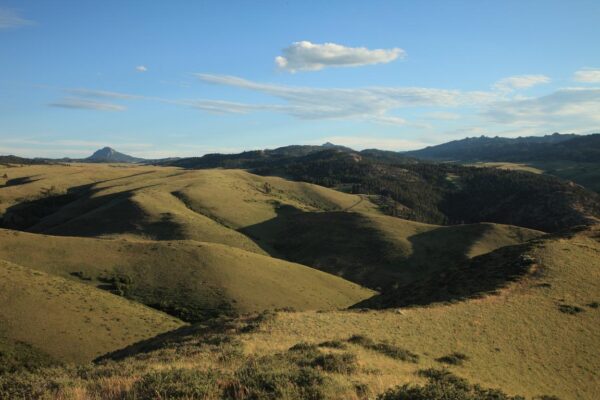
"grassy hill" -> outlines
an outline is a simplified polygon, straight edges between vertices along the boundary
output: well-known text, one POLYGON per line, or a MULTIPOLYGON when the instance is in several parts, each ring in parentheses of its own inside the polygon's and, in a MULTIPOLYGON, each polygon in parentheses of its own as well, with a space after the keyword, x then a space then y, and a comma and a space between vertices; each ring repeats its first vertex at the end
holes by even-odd
POLYGON ((189 321, 196 321, 211 315, 251 312, 267 309, 291 307, 299 310, 346 308, 373 295, 372 291, 338 277, 304 266, 219 244, 188 241, 137 241, 50 236, 4 230, 0 230, 0 258, 21 265, 108 290, 126 297, 165 311, 189 321))
POLYGON ((486 253, 501 247, 521 243, 539 236, 544 233, 524 228, 487 223, 444 227, 404 220, 388 216, 365 213, 331 212, 310 213, 289 211, 280 213, 279 217, 260 224, 246 228, 243 232, 255 238, 274 254, 295 262, 308 265, 370 287, 383 289, 400 284, 408 284, 435 271, 445 270, 462 263, 474 256, 486 253))
POLYGON ((376 212, 377 207, 364 197, 342 193, 315 185, 268 177, 261 177, 239 170, 184 171, 174 168, 75 164, 70 166, 32 167, 15 168, 8 171, 11 184, 0 187, 0 212, 4 212, 3 225, 8 228, 63 235, 95 237, 132 237, 161 240, 186 239, 225 244, 263 254, 259 246, 236 230, 274 218, 282 205, 309 211, 354 209, 376 212))
POLYGON ((478 399, 510 399, 506 395, 522 394, 530 399, 543 394, 564 399, 596 399, 600 366, 597 355, 600 287, 596 260, 600 251, 598 229, 594 229, 540 238, 531 246, 515 253, 505 253, 507 263, 515 256, 526 256, 536 260, 520 278, 504 286, 497 294, 450 304, 442 303, 408 309, 381 311, 278 312, 217 321, 174 331, 115 353, 96 365, 87 367, 86 373, 75 373, 70 370, 47 370, 15 380, 11 377, 0 378, 0 386, 7 394, 16 391, 68 398, 72 396, 115 399, 160 395, 164 397, 217 399, 282 398, 362 399, 373 398, 394 386, 399 396, 413 387, 413 396, 384 398, 414 398, 414 391, 423 393, 425 384, 431 390, 451 391, 455 395, 474 390, 471 385, 477 384, 484 388, 498 388, 493 397, 468 397, 478 399), (396 386, 410 383, 410 388, 396 386))
POLYGON ((4 338, 5 347, 11 348, 17 343, 22 347, 26 344, 32 347, 31 353, 35 354, 37 350, 57 361, 85 362, 107 352, 112 351, 133 343, 182 326, 182 322, 168 315, 90 286, 44 273, 37 270, 0 260, 0 336, 4 338))

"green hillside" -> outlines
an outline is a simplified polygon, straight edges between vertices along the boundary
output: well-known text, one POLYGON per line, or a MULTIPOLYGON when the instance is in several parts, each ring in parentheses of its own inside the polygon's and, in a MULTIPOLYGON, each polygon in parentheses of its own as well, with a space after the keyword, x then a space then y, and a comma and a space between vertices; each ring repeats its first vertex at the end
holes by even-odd
POLYGON ((524 242, 543 234, 542 232, 512 226, 493 224, 483 224, 461 225, 444 227, 420 223, 387 216, 363 213, 333 212, 310 213, 306 212, 282 212, 279 217, 242 230, 252 237, 260 238, 259 243, 273 249, 273 253, 302 264, 308 265, 370 287, 384 289, 400 284, 409 284, 414 280, 465 262, 471 257, 489 252, 500 247, 524 242))
POLYGON ((182 322, 173 317, 90 286, 55 276, 30 268, 0 260, 0 336, 4 337, 6 347, 11 342, 20 344, 22 350, 16 354, 21 354, 25 344, 33 348, 30 352, 36 357, 36 350, 58 361, 85 362, 107 352, 112 351, 133 343, 182 326, 182 322))
POLYGON ((165 311, 189 321, 196 321, 211 315, 249 312, 288 307, 300 310, 313 309, 334 309, 348 307, 371 296, 374 292, 340 278, 304 266, 219 244, 188 241, 144 241, 99 239, 50 236, 4 230, 0 230, 0 258, 28 267, 105 289, 126 297, 165 311))
POLYGON ((143 398, 158 393, 164 397, 217 399, 284 398, 360 399, 375 398, 393 387, 398 394, 407 389, 397 385, 409 384, 416 390, 429 382, 430 388, 457 395, 478 385, 482 388, 494 388, 489 397, 469 397, 479 399, 509 399, 508 395, 523 395, 528 398, 596 399, 600 366, 597 355, 600 290, 596 260, 600 251, 597 229, 538 239, 525 252, 505 253, 505 257, 527 256, 537 260, 526 273, 496 294, 450 304, 435 304, 407 309, 380 311, 277 312, 203 324, 166 334, 115 353, 96 365, 87 367, 85 374, 64 370, 48 370, 21 378, 16 384, 10 375, 0 379, 0 387, 7 393, 24 392, 57 397, 143 398))

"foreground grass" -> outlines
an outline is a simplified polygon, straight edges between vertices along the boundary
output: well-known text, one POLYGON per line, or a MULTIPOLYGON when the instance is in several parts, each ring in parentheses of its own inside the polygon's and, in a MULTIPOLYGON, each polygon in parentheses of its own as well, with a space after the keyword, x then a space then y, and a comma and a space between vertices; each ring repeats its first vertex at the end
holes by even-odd
POLYGON ((598 392, 598 353, 600 314, 597 304, 600 294, 597 259, 600 248, 597 230, 538 240, 531 251, 539 261, 531 274, 505 288, 498 295, 455 303, 386 311, 272 312, 238 318, 222 318, 205 324, 183 328, 108 355, 94 365, 74 367, 46 368, 33 373, 21 373, 0 378, 4 398, 115 399, 165 398, 198 399, 434 399, 496 400, 528 398, 551 399, 595 399, 598 392), (560 304, 575 305, 584 311, 573 314, 561 312, 560 304))
POLYGON ((287 349, 262 355, 246 353, 243 340, 266 322, 277 319, 277 314, 264 314, 243 319, 214 321, 212 326, 193 327, 184 332, 176 333, 159 344, 150 342, 136 349, 136 355, 122 359, 128 351, 111 355, 121 361, 105 359, 92 366, 44 368, 34 372, 0 375, 0 399, 104 399, 108 400, 159 399, 253 399, 257 400, 328 399, 379 399, 386 400, 403 399, 510 400, 514 399, 500 390, 480 387, 458 377, 446 370, 432 369, 418 369, 414 372, 398 372, 399 376, 412 380, 413 385, 395 386, 384 392, 374 382, 381 382, 381 368, 419 362, 396 357, 392 345, 377 342, 365 337, 352 337, 346 340, 348 346, 342 350, 301 342, 287 349), (388 364, 360 351, 365 346, 386 356, 388 364))

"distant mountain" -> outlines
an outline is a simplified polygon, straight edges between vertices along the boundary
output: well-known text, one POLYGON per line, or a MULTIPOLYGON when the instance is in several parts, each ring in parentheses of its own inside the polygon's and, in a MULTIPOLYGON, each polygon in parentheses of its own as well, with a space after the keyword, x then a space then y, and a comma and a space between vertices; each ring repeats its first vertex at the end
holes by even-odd
POLYGON ((0 164, 21 164, 25 165, 42 164, 49 164, 48 160, 42 159, 33 159, 20 157, 12 155, 0 155, 0 164))
POLYGON ((183 158, 172 161, 158 161, 157 164, 177 166, 179 167, 199 169, 223 167, 224 168, 254 168, 263 166, 267 164, 279 163, 289 159, 294 159, 298 157, 302 157, 322 152, 343 153, 355 153, 355 150, 344 146, 336 145, 328 142, 322 145, 291 145, 272 149, 245 151, 241 153, 229 154, 207 154, 201 157, 193 157, 183 158))
POLYGON ((109 163, 113 162, 120 163, 135 163, 144 161, 144 159, 134 157, 117 151, 110 147, 105 147, 100 149, 95 152, 89 157, 83 160, 87 162, 104 163, 109 163))
POLYGON ((424 159, 454 161, 505 161, 509 162, 538 161, 554 161, 559 160, 585 162, 600 162, 600 134, 581 136, 573 134, 555 134, 538 137, 530 137, 508 138, 482 136, 453 141, 435 146, 431 146, 420 150, 403 153, 409 156, 424 159))

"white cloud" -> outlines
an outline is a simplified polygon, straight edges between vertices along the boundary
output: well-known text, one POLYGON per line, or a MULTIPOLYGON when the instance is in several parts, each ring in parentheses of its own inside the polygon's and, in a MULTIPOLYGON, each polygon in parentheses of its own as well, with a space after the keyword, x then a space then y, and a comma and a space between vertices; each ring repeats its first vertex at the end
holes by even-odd
POLYGON ((294 43, 283 50, 283 55, 275 58, 275 63, 279 68, 290 72, 303 71, 315 71, 320 70, 326 67, 353 67, 373 64, 388 63, 398 58, 402 58, 406 55, 405 51, 399 48, 385 49, 377 49, 371 50, 364 47, 347 47, 334 43, 314 44, 308 41, 293 42, 294 43))
POLYGON ((136 71, 141 72, 146 72, 148 70, 146 66, 142 65, 138 66, 136 66, 135 69, 136 71))
POLYGON ((4 8, 0 8, 0 29, 6 29, 15 28, 23 26, 32 25, 35 23, 20 16, 16 11, 9 9, 4 8))
POLYGON ((221 107, 223 112, 236 112, 267 111, 282 112, 303 119, 358 119, 369 120, 383 123, 402 124, 406 122, 403 118, 391 115, 390 112, 399 108, 426 106, 431 107, 452 107, 485 103, 497 99, 496 94, 484 92, 465 92, 454 90, 412 87, 370 87, 346 89, 342 88, 318 88, 265 84, 255 82, 232 76, 203 74, 196 74, 204 82, 241 88, 269 95, 285 102, 284 104, 269 104, 253 105, 236 103, 232 106, 226 102, 218 103, 214 101, 209 102, 211 107, 221 107))
POLYGON ((81 88, 77 88, 73 89, 66 89, 65 91, 70 94, 78 96, 93 98, 123 99, 141 99, 145 97, 143 96, 130 94, 110 91, 97 90, 81 88))
POLYGON ((68 98, 52 103, 50 103, 49 106, 54 107, 72 109, 83 109, 88 110, 107 111, 116 112, 123 111, 127 108, 124 106, 115 104, 98 102, 76 98, 68 98))
POLYGON ((576 71, 574 75, 574 80, 578 82, 589 83, 600 83, 600 69, 581 69, 583 70, 576 71))
POLYGON ((493 122, 508 126, 517 126, 521 129, 527 129, 536 128, 540 131, 545 132, 584 130, 597 129, 600 124, 600 88, 563 88, 544 96, 521 100, 503 101, 491 104, 483 113, 484 117, 493 122))
POLYGON ((512 91, 518 89, 523 89, 531 87, 536 85, 548 83, 550 82, 550 78, 544 75, 521 75, 519 76, 513 76, 501 79, 492 86, 496 89, 503 91, 512 91))

